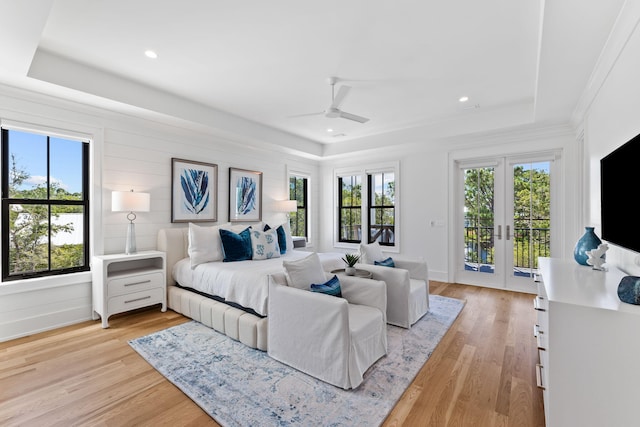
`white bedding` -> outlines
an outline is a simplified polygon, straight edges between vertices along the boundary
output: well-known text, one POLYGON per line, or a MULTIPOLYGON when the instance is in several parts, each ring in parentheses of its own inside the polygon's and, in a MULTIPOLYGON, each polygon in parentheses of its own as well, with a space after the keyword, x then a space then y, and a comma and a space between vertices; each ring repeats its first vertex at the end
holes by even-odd
MULTIPOLYGON (((176 263, 173 268, 172 274, 177 283, 184 287, 192 288, 204 293, 221 297, 227 301, 236 303, 251 309, 263 316, 267 316, 268 275, 283 272, 282 261, 300 259, 310 255, 310 252, 298 251, 290 251, 281 257, 264 260, 253 260, 230 262, 206 262, 191 269, 189 258, 184 258, 176 263)), ((325 271, 343 267, 344 263, 340 260, 343 254, 337 253, 319 253, 325 271)))

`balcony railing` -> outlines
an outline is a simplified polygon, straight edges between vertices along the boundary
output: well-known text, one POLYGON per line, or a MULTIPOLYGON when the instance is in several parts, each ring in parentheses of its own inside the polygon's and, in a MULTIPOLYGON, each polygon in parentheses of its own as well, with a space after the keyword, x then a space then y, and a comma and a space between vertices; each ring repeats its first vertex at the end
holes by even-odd
MULTIPOLYGON (((537 269, 537 260, 539 256, 550 256, 550 228, 515 228, 511 238, 513 241, 513 260, 515 268, 520 268, 537 269)), ((465 226, 465 262, 494 265, 494 227, 479 227, 465 226)))

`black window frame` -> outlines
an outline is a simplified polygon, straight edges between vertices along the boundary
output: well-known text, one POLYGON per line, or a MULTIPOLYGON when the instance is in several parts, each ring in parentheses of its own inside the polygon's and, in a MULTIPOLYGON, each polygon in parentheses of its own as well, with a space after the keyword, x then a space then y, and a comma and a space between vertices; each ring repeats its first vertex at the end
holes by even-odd
MULTIPOLYGON (((343 238, 342 232, 342 228, 343 210, 357 210, 357 215, 354 217, 360 218, 359 223, 360 221, 361 233, 362 234, 362 205, 356 205, 344 206, 344 201, 342 196, 343 178, 355 178, 360 176, 356 174, 353 175, 338 176, 338 231, 338 242, 343 243, 361 243, 361 239, 353 239, 343 238)), ((360 195, 360 201, 362 204, 362 193, 360 195)), ((351 200, 353 201, 354 197, 352 195, 351 200)), ((351 217, 354 218, 353 214, 351 217)))
MULTIPOLYGON (((82 200, 51 199, 50 186, 47 186, 47 199, 33 199, 13 198, 9 197, 9 175, 10 171, 9 146, 9 133, 11 129, 2 127, 0 131, 0 156, 2 160, 1 170, 2 178, 1 192, 2 204, 2 219, 1 223, 2 237, 2 282, 61 275, 86 271, 90 271, 90 209, 89 190, 90 186, 89 179, 89 160, 90 156, 89 141, 66 137, 55 136, 35 131, 19 130, 22 132, 46 135, 47 141, 47 182, 51 182, 50 175, 51 154, 50 149, 51 138, 58 138, 74 140, 82 144, 82 200), (83 210, 83 265, 70 268, 52 269, 52 255, 50 243, 47 256, 48 269, 31 272, 25 272, 10 274, 9 269, 10 252, 9 223, 9 207, 16 204, 30 205, 48 205, 48 214, 49 224, 51 224, 51 207, 56 205, 67 206, 71 205, 82 206, 83 210)), ((51 240, 51 231, 49 227, 49 243, 51 240)))
POLYGON ((294 174, 291 174, 289 178, 290 200, 296 200, 297 206, 295 219, 297 222, 295 228, 292 223, 294 218, 290 217, 290 227, 292 235, 297 236, 305 237, 305 240, 308 240, 308 179, 307 177, 294 174), (304 234, 299 234, 299 229, 298 224, 301 217, 304 219, 304 234), (297 180, 302 180, 302 189, 298 188, 297 180), (302 201, 298 198, 299 190, 302 192, 302 201))
MULTIPOLYGON (((396 210, 395 203, 389 205, 385 203, 386 198, 383 188, 382 199, 382 205, 375 205, 375 189, 372 181, 374 176, 381 175, 383 185, 385 174, 392 173, 394 176, 393 182, 396 183, 395 176, 395 172, 385 171, 375 172, 367 173, 367 209, 368 213, 367 222, 367 235, 368 243, 373 243, 378 239, 372 237, 374 229, 380 228, 380 225, 374 225, 374 217, 378 212, 382 215, 384 215, 385 210, 393 209, 393 213, 394 223, 391 229, 394 237, 393 242, 382 240, 377 241, 383 246, 395 247, 395 214, 396 210)), ((380 232, 381 236, 383 231, 381 228, 380 232)))

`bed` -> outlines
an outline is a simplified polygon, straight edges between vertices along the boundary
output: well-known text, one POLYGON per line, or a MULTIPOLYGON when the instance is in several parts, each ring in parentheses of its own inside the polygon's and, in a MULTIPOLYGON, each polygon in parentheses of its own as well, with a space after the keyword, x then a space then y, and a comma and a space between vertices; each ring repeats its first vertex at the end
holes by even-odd
MULTIPOLYGON (((293 243, 288 227, 284 227, 284 235, 278 236, 287 239, 287 250, 276 258, 253 260, 240 260, 232 262, 222 262, 220 248, 214 248, 211 253, 209 242, 214 241, 220 228, 231 230, 235 232, 248 226, 227 225, 204 227, 192 224, 188 227, 161 229, 158 234, 157 249, 166 252, 167 303, 169 308, 217 330, 251 347, 267 351, 267 327, 269 276, 284 276, 283 260, 294 260, 308 256, 309 252, 294 249, 293 243), (196 251, 198 239, 206 237, 208 254, 204 256, 196 251), (194 264, 195 259, 202 261, 194 264)), ((343 266, 340 253, 325 253, 319 254, 326 272, 343 266)), ((264 229, 264 224, 251 224, 254 229, 264 229)))

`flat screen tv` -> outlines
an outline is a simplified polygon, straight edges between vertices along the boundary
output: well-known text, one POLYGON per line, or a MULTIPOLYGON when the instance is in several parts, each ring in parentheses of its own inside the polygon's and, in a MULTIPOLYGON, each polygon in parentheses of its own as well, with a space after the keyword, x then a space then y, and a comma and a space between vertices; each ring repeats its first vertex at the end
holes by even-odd
POLYGON ((602 239, 610 243, 640 253, 640 225, 638 221, 637 204, 638 192, 635 186, 638 182, 640 171, 640 134, 601 159, 600 163, 601 179, 601 229, 602 239))

